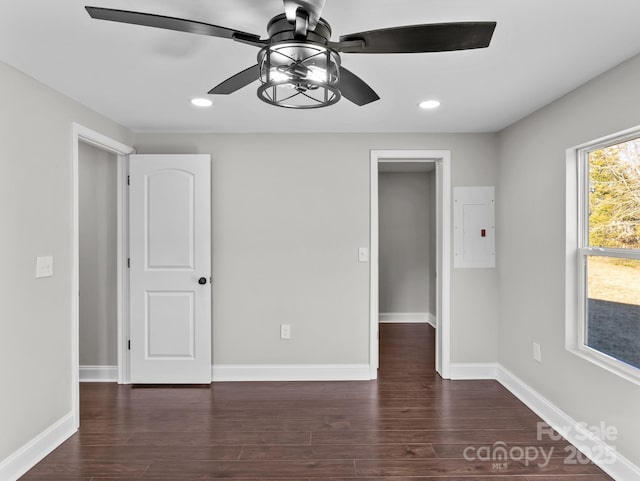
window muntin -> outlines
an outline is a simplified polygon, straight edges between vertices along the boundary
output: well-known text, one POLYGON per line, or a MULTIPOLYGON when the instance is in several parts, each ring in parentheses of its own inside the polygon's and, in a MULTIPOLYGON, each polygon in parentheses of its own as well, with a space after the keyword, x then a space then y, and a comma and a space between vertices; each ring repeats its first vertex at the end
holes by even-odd
POLYGON ((583 216, 580 252, 582 259, 580 273, 581 281, 580 298, 583 305, 579 344, 580 348, 594 351, 608 362, 622 366, 625 371, 633 370, 640 378, 640 138, 613 140, 607 144, 582 150, 583 216))

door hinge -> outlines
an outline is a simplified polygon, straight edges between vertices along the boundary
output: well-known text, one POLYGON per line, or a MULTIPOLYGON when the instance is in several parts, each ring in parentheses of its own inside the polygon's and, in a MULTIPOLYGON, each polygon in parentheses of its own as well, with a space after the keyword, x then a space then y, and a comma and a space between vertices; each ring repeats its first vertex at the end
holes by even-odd
POLYGON ((131 342, 132 341, 128 340, 128 350, 131 350, 131 342))
POLYGON ((127 267, 130 268, 130 258, 128 258, 127 261, 127 267))
POLYGON ((130 177, 128 174, 127 179, 127 185, 130 185, 130 177))

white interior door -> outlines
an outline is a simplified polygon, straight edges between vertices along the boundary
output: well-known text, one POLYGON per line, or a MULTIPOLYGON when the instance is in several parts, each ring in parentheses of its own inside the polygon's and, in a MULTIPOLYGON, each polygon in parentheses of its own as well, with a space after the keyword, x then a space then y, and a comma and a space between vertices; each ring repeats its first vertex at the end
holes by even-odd
POLYGON ((211 382, 211 228, 210 157, 206 155, 130 155, 130 378, 132 383, 202 384, 211 382))

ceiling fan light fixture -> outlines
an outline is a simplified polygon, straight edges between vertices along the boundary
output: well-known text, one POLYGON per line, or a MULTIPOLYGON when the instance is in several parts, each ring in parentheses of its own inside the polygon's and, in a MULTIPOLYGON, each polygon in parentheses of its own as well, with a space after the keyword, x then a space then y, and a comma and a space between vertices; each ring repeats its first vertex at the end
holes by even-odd
MULTIPOLYGON (((487 48, 490 44, 497 23, 492 21, 476 22, 456 22, 412 25, 379 29, 339 36, 339 42, 331 42, 332 27, 320 16, 326 0, 284 0, 285 13, 277 15, 267 23, 268 38, 263 39, 258 35, 198 21, 140 12, 89 6, 84 7, 93 19, 144 26, 227 39, 259 48, 258 63, 244 69, 215 86, 207 93, 218 95, 230 95, 259 79, 258 97, 268 104, 292 109, 310 109, 331 106, 343 97, 358 106, 364 106, 381 99, 365 81, 341 65, 340 53, 373 54, 389 54, 443 52, 487 48)), ((421 104, 421 108, 435 108, 440 104, 427 101, 421 104)))
POLYGON ((204 98, 194 98, 190 100, 191 104, 197 107, 203 108, 207 108, 212 106, 213 102, 211 100, 204 98))
POLYGON ((258 63, 260 70, 260 80, 261 84, 258 90, 258 97, 268 104, 286 108, 301 109, 308 109, 324 107, 334 104, 340 100, 341 96, 339 89, 340 59, 339 54, 335 51, 322 45, 306 42, 285 42, 270 45, 262 49, 258 55, 258 63))

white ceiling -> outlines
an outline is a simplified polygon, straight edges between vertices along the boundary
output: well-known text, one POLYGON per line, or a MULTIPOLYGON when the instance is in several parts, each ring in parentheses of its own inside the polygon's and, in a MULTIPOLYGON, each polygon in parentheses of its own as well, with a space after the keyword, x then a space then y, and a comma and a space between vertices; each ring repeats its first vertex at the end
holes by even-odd
POLYGON ((497 131, 630 57, 640 53, 639 0, 328 0, 322 16, 333 26, 333 40, 346 33, 403 25, 457 21, 498 21, 498 25, 490 48, 463 52, 387 55, 342 54, 343 65, 367 81, 383 100, 360 108, 344 99, 332 107, 307 111, 295 111, 268 106, 256 98, 257 82, 230 96, 213 96, 214 106, 207 110, 193 108, 188 102, 191 97, 204 96, 211 87, 256 62, 257 48, 222 39, 90 19, 83 7, 88 5, 140 11, 197 20, 266 36, 266 22, 283 11, 282 0, 1 0, 0 5, 0 59, 125 126, 137 131, 183 132, 478 132, 497 131), (443 105, 435 111, 420 111, 416 106, 420 100, 438 98, 443 105))

